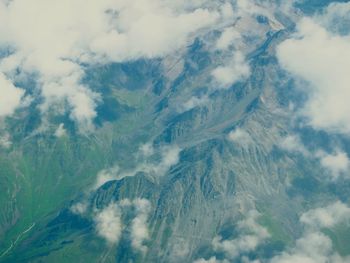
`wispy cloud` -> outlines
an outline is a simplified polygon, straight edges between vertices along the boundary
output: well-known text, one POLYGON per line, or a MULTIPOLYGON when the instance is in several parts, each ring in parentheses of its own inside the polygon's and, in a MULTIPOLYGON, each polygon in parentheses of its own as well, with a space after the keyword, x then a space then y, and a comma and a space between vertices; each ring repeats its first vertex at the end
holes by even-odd
POLYGON ((230 88, 233 84, 246 78, 250 75, 250 69, 249 64, 245 61, 245 57, 243 53, 237 50, 228 61, 225 65, 219 66, 212 71, 212 75, 215 81, 216 88, 230 88))
POLYGON ((9 134, 7 133, 3 133, 5 134, 0 135, 0 147, 2 147, 6 149, 10 147, 12 144, 12 142, 9 134))
POLYGON ((119 179, 119 170, 120 170, 119 166, 116 165, 110 168, 101 170, 97 175, 96 181, 94 187, 93 185, 93 189, 96 189, 105 184, 106 182, 119 179))
POLYGON ((298 135, 288 135, 284 137, 283 137, 278 145, 281 149, 288 151, 288 152, 299 153, 305 156, 309 156, 310 154, 309 150, 305 147, 300 138, 298 135))
POLYGON ((240 256, 255 250, 259 246, 268 238, 270 237, 270 235, 267 230, 267 229, 257 223, 257 221, 259 214, 256 210, 252 210, 247 214, 246 219, 239 222, 238 225, 239 234, 237 238, 230 240, 224 240, 220 237, 215 237, 212 243, 214 250, 224 252, 226 256, 230 259, 235 259, 240 256))
POLYGON ((178 164, 181 150, 177 145, 170 145, 168 146, 163 146, 156 150, 154 149, 152 150, 153 154, 145 157, 151 157, 155 154, 158 155, 158 161, 152 161, 152 158, 147 158, 137 165, 137 167, 130 172, 126 172, 124 176, 131 176, 135 175, 139 172, 149 173, 156 176, 163 176, 172 166, 178 164))
POLYGON ((59 138, 64 136, 67 135, 67 132, 65 128, 63 123, 59 124, 59 125, 54 134, 55 136, 59 138))
POLYGON ((228 139, 233 142, 237 144, 245 147, 250 145, 254 142, 252 138, 248 132, 241 128, 237 128, 233 130, 228 134, 228 139))
POLYGON ((241 41, 241 34, 233 27, 229 27, 224 29, 220 37, 217 41, 216 44, 216 48, 219 50, 227 50, 232 45, 237 45, 237 42, 241 41))
POLYGON ((163 146, 158 149, 154 149, 154 147, 150 144, 145 144, 140 147, 139 151, 135 156, 139 156, 138 163, 135 168, 128 170, 121 170, 118 165, 116 165, 108 169, 104 169, 98 173, 97 178, 94 189, 96 189, 104 184, 109 181, 114 180, 119 180, 125 177, 135 176, 138 173, 142 172, 147 173, 154 176, 164 176, 172 166, 176 165, 179 161, 181 149, 175 145, 163 146), (153 159, 156 158, 156 161, 153 159))
POLYGON ((199 96, 194 96, 192 97, 180 106, 179 109, 180 112, 184 112, 192 109, 196 107, 205 105, 209 103, 210 101, 209 97, 206 95, 205 95, 198 97, 199 96))
POLYGON ((87 210, 88 206, 88 204, 86 200, 82 200, 84 201, 73 204, 70 208, 71 211, 75 214, 80 215, 84 214, 87 210))
POLYGON ((267 229, 259 224, 257 221, 260 215, 256 210, 251 210, 246 214, 245 218, 237 223, 237 228, 238 234, 236 238, 232 239, 223 240, 222 236, 216 236, 212 242, 212 246, 215 252, 223 253, 226 258, 219 259, 215 256, 208 258, 209 259, 202 258, 195 260, 194 263, 226 263, 236 261, 247 263, 259 263, 259 260, 255 261, 250 261, 247 254, 254 251, 268 239, 270 235, 267 229))

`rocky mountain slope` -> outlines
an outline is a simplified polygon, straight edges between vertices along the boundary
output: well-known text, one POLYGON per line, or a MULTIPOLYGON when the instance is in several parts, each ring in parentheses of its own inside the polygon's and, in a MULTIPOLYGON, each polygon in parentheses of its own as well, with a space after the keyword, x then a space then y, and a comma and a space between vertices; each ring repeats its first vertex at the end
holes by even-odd
POLYGON ((85 81, 93 90, 101 94, 103 103, 97 107, 96 127, 92 133, 81 133, 67 114, 62 116, 50 115, 48 129, 42 130, 44 123, 33 105, 28 109, 19 110, 14 117, 6 120, 13 145, 0 149, 0 206, 0 262, 279 262, 310 257, 314 250, 300 253, 297 246, 312 234, 331 242, 334 250, 317 253, 320 260, 304 262, 346 262, 349 251, 350 230, 347 219, 311 226, 311 220, 317 221, 310 212, 340 200, 336 205, 348 214, 350 183, 345 177, 330 181, 329 172, 321 165, 316 149, 330 149, 336 143, 343 145, 344 151, 350 151, 349 139, 345 136, 315 130, 294 118, 294 110, 308 99, 296 86, 297 81, 281 67, 276 54, 277 46, 294 34, 296 20, 305 13, 316 13, 319 7, 319 0, 316 4, 300 5, 295 13, 287 13, 281 9, 267 14, 251 13, 233 20, 231 24, 219 25, 213 30, 204 30, 193 37, 190 45, 162 58, 144 59, 106 65, 87 66, 85 81), (223 83, 213 81, 213 73, 223 61, 230 60, 231 49, 215 49, 215 45, 226 27, 235 29, 243 35, 234 48, 244 52, 249 74, 243 69, 234 69, 242 75, 231 85, 223 88, 223 83), (331 261, 323 261, 323 256, 331 261))

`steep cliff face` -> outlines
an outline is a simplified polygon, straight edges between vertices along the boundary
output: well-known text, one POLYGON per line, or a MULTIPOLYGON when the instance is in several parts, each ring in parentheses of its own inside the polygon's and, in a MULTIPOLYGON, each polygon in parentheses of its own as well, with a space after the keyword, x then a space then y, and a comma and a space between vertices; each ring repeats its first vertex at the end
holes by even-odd
MULTIPOLYGON (((325 173, 318 160, 304 149, 291 149, 285 138, 297 132, 305 144, 312 147, 311 141, 331 144, 332 136, 309 128, 296 127, 293 118, 291 100, 297 107, 305 98, 294 88, 291 76, 281 69, 276 56, 276 46, 294 30, 294 23, 282 12, 271 17, 253 16, 255 20, 238 23, 236 27, 259 26, 260 35, 245 38, 243 42, 249 65, 249 77, 243 78, 226 88, 212 81, 212 73, 227 53, 211 50, 211 41, 219 32, 205 32, 197 37, 189 47, 163 59, 141 60, 88 69, 86 80, 93 88, 102 92, 104 104, 99 108, 93 135, 80 135, 68 117, 52 121, 64 122, 68 135, 58 139, 43 133, 33 133, 28 123, 12 123, 11 129, 17 138, 13 150, 2 151, 0 177, 7 181, 1 195, 2 213, 0 218, 1 262, 191 262, 214 259, 208 262, 246 262, 257 259, 265 263, 303 236, 305 228, 299 217, 306 211, 336 198, 348 203, 350 186, 346 179, 331 183, 323 177, 325 173)), ((338 240, 349 240, 349 227, 338 229, 328 230, 342 256, 349 254, 349 247, 338 240)), ((346 139, 340 138, 346 146, 346 139)))

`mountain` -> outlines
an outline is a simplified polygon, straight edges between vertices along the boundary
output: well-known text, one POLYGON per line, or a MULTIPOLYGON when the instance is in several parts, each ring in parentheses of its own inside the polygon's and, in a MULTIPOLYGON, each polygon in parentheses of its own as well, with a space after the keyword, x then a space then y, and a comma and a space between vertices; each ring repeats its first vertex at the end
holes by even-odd
POLYGON ((344 155, 350 154, 350 142, 346 134, 317 129, 294 113, 307 103, 310 96, 297 86, 303 81, 296 78, 283 67, 278 51, 281 44, 294 36, 299 19, 304 16, 315 17, 332 1, 306 1, 297 3, 291 14, 282 8, 246 13, 228 24, 220 23, 213 28, 201 30, 192 36, 188 44, 165 56, 152 58, 145 57, 127 61, 83 65, 85 73, 83 83, 100 95, 93 124, 93 131, 81 131, 69 113, 57 114, 53 110, 48 112, 45 120, 40 113, 41 98, 36 96, 36 90, 31 79, 20 80, 19 86, 25 86, 34 99, 28 107, 18 109, 14 115, 4 120, 12 144, 0 148, 0 262, 235 262, 348 262, 350 253, 349 202, 350 183, 346 169, 333 181, 332 172, 339 173, 324 152, 332 152, 335 145, 340 145, 344 155), (218 50, 215 45, 227 28, 233 28, 243 36, 236 40, 237 46, 218 50), (231 81, 213 81, 215 70, 222 68, 223 61, 228 61, 231 81), (234 52, 242 52, 246 58, 241 61, 238 56, 231 58, 234 52))

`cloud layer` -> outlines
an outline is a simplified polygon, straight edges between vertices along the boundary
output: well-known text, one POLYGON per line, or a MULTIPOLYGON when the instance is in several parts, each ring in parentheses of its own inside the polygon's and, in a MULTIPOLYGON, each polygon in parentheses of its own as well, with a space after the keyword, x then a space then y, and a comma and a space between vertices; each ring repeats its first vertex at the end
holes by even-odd
MULTIPOLYGON (((125 199, 118 202, 112 202, 106 207, 104 209, 95 211, 94 217, 97 234, 105 239, 110 245, 114 245, 118 243, 123 233, 124 227, 123 228, 122 216, 127 208, 133 207, 135 211, 135 217, 132 219, 130 227, 130 237, 131 245, 135 250, 143 253, 147 251, 147 247, 144 243, 149 237, 148 223, 147 223, 149 214, 151 211, 151 203, 146 199, 137 198, 133 200, 125 199)), ((81 214, 81 204, 79 203, 72 207, 73 212, 81 214)), ((85 207, 83 212, 87 211, 85 207)))
POLYGON ((280 63, 283 67, 298 78, 304 79, 307 83, 304 87, 309 96, 308 100, 302 112, 312 126, 317 129, 322 129, 333 132, 350 133, 350 104, 347 102, 350 95, 350 76, 348 70, 350 67, 350 36, 341 35, 328 31, 317 18, 304 18, 297 24, 297 32, 291 39, 287 39, 278 46, 277 53, 280 63))
POLYGON ((98 173, 97 178, 94 188, 95 190, 104 184, 109 181, 115 180, 119 180, 125 177, 134 176, 138 173, 142 172, 150 174, 154 176, 164 176, 172 166, 176 165, 179 161, 181 149, 175 145, 164 146, 156 149, 150 144, 146 144, 141 146, 137 155, 139 157, 137 166, 132 169, 124 171, 120 171, 120 169, 117 165, 108 169, 104 169, 98 173), (155 157, 158 157, 155 162, 154 159, 155 157))
POLYGON ((224 240, 220 237, 214 238, 213 242, 213 248, 217 251, 221 251, 225 253, 229 259, 234 259, 243 254, 253 251, 266 240, 270 236, 267 229, 257 223, 259 215, 258 211, 252 210, 247 215, 247 219, 243 220, 238 223, 239 235, 237 238, 230 240, 224 240))
POLYGON ((321 165, 329 171, 332 177, 332 179, 337 179, 339 176, 344 175, 349 171, 350 165, 350 161, 347 154, 343 151, 337 150, 335 153, 331 154, 327 154, 323 152, 319 152, 318 155, 319 156, 321 165))
POLYGON ((250 68, 248 64, 245 60, 243 53, 238 51, 233 54, 233 55, 229 60, 226 65, 220 66, 216 68, 212 71, 212 75, 214 78, 218 86, 218 88, 228 88, 233 85, 233 84, 246 78, 250 75, 250 68))
POLYGON ((296 262, 301 263, 342 263, 349 262, 349 258, 344 258, 334 251, 332 241, 330 238, 321 231, 324 228, 331 228, 340 223, 349 222, 350 218, 350 208, 344 204, 338 201, 325 207, 313 209, 306 212, 300 217, 300 221, 305 225, 305 231, 301 237, 296 242, 294 247, 271 259, 269 263, 292 263, 296 262))
POLYGON ((254 141, 253 140, 248 132, 240 128, 237 128, 233 130, 228 134, 228 139, 233 142, 242 146, 247 146, 251 145, 254 141))
POLYGON ((256 250, 264 241, 270 237, 270 235, 265 227, 262 226, 257 223, 258 217, 261 215, 255 210, 250 210, 247 214, 245 219, 238 222, 237 228, 239 235, 235 239, 227 240, 223 240, 221 236, 218 236, 213 239, 212 244, 214 251, 224 253, 226 258, 221 260, 217 259, 215 256, 208 259, 201 258, 194 261, 194 263, 227 263, 233 261, 239 260, 243 262, 250 262, 248 258, 244 255, 256 250))
POLYGON ((18 106, 19 100, 23 94, 11 84, 26 75, 37 76, 37 85, 45 101, 40 107, 44 114, 53 104, 68 105, 71 119, 87 127, 92 126, 92 121, 96 116, 96 107, 100 100, 99 95, 91 91, 82 81, 85 73, 82 64, 90 64, 128 61, 143 58, 152 58, 164 56, 186 45, 192 34, 219 21, 222 14, 219 9, 212 10, 196 7, 204 1, 195 2, 191 5, 181 1, 143 0, 119 0, 115 1, 109 0, 94 1, 72 0, 49 1, 39 0, 15 0, 11 1, 0 1, 0 49, 10 50, 7 55, 0 60, 0 84, 12 92, 11 105, 2 106, 0 114, 9 115, 13 113, 14 108, 18 106), (7 81, 2 73, 7 74, 7 81))
POLYGON ((325 207, 313 209, 306 212, 301 216, 300 221, 304 224, 309 228, 318 229, 325 228, 329 228, 334 226, 340 223, 345 222, 350 220, 350 208, 342 202, 338 201, 334 203, 325 207))
POLYGON ((151 205, 149 201, 145 199, 136 199, 133 203, 135 207, 136 211, 136 217, 132 220, 131 231, 132 246, 136 249, 142 252, 146 252, 147 251, 147 247, 143 244, 149 237, 149 233, 148 229, 147 222, 151 207, 151 205))
POLYGON ((121 236, 122 230, 121 213, 120 209, 118 205, 114 203, 111 203, 111 204, 96 214, 95 219, 94 217, 96 224, 96 230, 99 236, 103 237, 107 242, 111 244, 115 244, 118 243, 121 236))
POLYGON ((13 114, 16 108, 20 106, 21 103, 21 99, 25 91, 21 89, 14 86, 10 80, 8 80, 6 76, 0 72, 0 86, 1 90, 0 99, 0 118, 8 116, 13 114))

